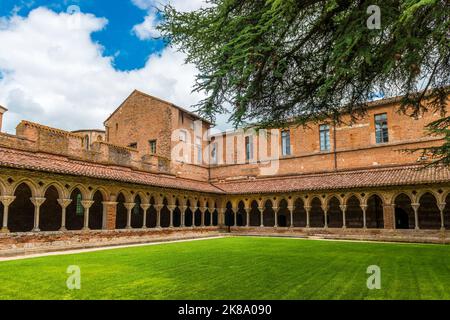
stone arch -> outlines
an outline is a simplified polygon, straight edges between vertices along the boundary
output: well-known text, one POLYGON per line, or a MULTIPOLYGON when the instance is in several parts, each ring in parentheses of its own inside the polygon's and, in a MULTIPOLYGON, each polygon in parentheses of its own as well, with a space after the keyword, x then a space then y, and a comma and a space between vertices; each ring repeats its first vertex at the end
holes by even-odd
POLYGON ((327 201, 328 205, 327 217, 328 221, 328 227, 333 228, 342 228, 343 226, 343 214, 341 208, 340 209, 341 203, 337 196, 330 196, 327 201))
POLYGON ((346 199, 346 226, 349 228, 363 228, 364 224, 363 217, 363 211, 361 207, 361 198, 354 194, 352 195, 346 199))
POLYGON ((346 194, 344 198, 343 199, 343 203, 341 204, 345 204, 348 205, 348 202, 351 198, 355 198, 359 201, 358 202, 360 205, 364 203, 364 199, 360 194, 352 192, 353 193, 346 194))
POLYGON ((288 207, 288 200, 284 198, 282 198, 278 203, 277 222, 279 227, 290 227, 291 223, 291 218, 290 216, 291 214, 288 207))
POLYGON ((72 195, 75 190, 78 190, 82 196, 82 199, 85 200, 90 199, 89 191, 88 191, 84 185, 80 184, 76 184, 76 185, 70 187, 67 194, 69 195, 69 197, 72 195))
POLYGON ((6 186, 2 180, 0 178, 0 195, 3 196, 7 194, 7 190, 6 186))
POLYGON ((12 188, 12 194, 16 194, 15 193, 18 187, 23 185, 24 183, 30 189, 31 193, 31 197, 36 197, 40 194, 38 192, 38 188, 36 185, 32 180, 25 178, 23 178, 16 182, 12 188))
POLYGON ((196 209, 194 213, 194 226, 198 226, 197 227, 201 226, 202 216, 201 206, 201 202, 199 201, 197 201, 196 209))
POLYGON ((225 212, 225 225, 228 226, 234 226, 234 216, 235 214, 233 210, 233 206, 231 201, 229 201, 226 203, 225 212))
POLYGON ((105 197, 105 193, 103 192, 99 189, 97 189, 92 195, 92 199, 93 203, 89 210, 89 229, 94 230, 99 230, 103 229, 104 209, 103 202, 108 200, 105 197))
POLYGON ((141 206, 141 204, 145 204, 145 197, 143 200, 141 193, 136 193, 133 198, 134 207, 133 208, 131 212, 131 227, 135 229, 139 229, 143 227, 144 211, 141 206))
POLYGON ((157 211, 155 205, 156 207, 156 200, 155 196, 150 196, 149 200, 150 206, 146 213, 146 227, 149 228, 156 228, 157 224, 157 211))
POLYGON ((58 200, 61 196, 58 189, 52 184, 47 187, 44 194, 45 200, 43 204, 41 205, 40 210, 39 229, 42 231, 58 231, 61 227, 62 221, 62 217, 61 215, 62 209, 58 202, 58 200))
POLYGON ((185 219, 185 226, 188 227, 193 227, 192 221, 193 219, 193 208, 194 204, 192 199, 188 199, 186 202, 185 219))
POLYGON ((160 227, 163 228, 169 228, 170 224, 170 215, 171 213, 169 207, 170 203, 167 196, 164 196, 162 200, 162 206, 160 212, 160 227))
POLYGON ((209 207, 206 207, 204 214, 205 218, 204 219, 204 225, 207 226, 207 227, 212 225, 212 214, 209 207))
POLYGON ((304 200, 300 197, 297 197, 294 202, 294 214, 293 218, 294 222, 294 227, 306 227, 307 223, 306 213, 304 200))
POLYGON ((179 199, 177 197, 175 200, 175 206, 173 212, 173 227, 181 227, 181 208, 180 210, 181 203, 179 199))
POLYGON ((263 217, 263 225, 266 227, 274 227, 275 225, 275 214, 276 214, 273 208, 273 203, 271 199, 267 199, 264 204, 263 217))
POLYGON ((412 203, 411 198, 405 193, 400 193, 394 198, 395 210, 395 215, 396 229, 415 229, 415 220, 414 211, 411 205, 412 203))
POLYGON ((322 206, 322 202, 319 197, 315 196, 317 197, 312 198, 310 202, 311 209, 310 210, 310 227, 317 228, 322 228, 325 226, 325 222, 324 213, 322 206))
POLYGON ((245 221, 247 220, 246 215, 245 204, 243 200, 242 200, 237 203, 236 221, 236 226, 241 226, 239 227, 246 226, 247 222, 245 221))
POLYGON ((420 205, 418 211, 419 228, 424 229, 436 230, 441 228, 441 218, 440 211, 438 205, 438 199, 434 193, 426 192, 421 194, 418 198, 420 205))
POLYGON ((85 199, 81 190, 77 188, 72 188, 70 194, 70 199, 72 200, 66 210, 66 226, 67 230, 81 230, 84 225, 84 215, 85 211, 83 205, 82 207, 81 201, 85 199))
POLYGON ((416 193, 415 198, 412 198, 413 202, 415 200, 416 203, 420 203, 420 200, 424 195, 429 194, 433 196, 435 198, 436 202, 437 203, 438 203, 441 196, 438 192, 431 189, 422 189, 424 190, 419 190, 417 194, 416 193))
POLYGON ((379 195, 375 193, 371 193, 373 194, 368 195, 366 202, 367 207, 366 212, 366 224, 367 228, 373 228, 380 229, 384 228, 384 219, 383 198, 379 195))
POLYGON ((125 208, 125 203, 127 203, 128 202, 126 196, 123 192, 119 192, 117 196, 116 203, 117 201, 116 218, 116 223, 115 225, 116 229, 125 229, 127 226, 127 218, 128 212, 126 206, 125 208))
POLYGON ((11 204, 9 208, 8 223, 8 229, 12 232, 28 232, 33 230, 34 224, 34 206, 30 199, 32 197, 33 193, 32 189, 26 181, 23 181, 21 184, 15 185, 13 194, 16 198, 11 204))
POLYGON ((68 195, 65 188, 58 182, 53 181, 53 182, 48 183, 42 188, 44 197, 48 189, 52 187, 56 190, 60 199, 66 198, 68 195))
POLYGON ((255 226, 259 227, 262 224, 261 219, 261 213, 259 210, 259 206, 257 200, 252 200, 250 203, 250 226, 255 226))
POLYGON ((444 199, 445 199, 445 203, 446 203, 443 214, 444 214, 444 224, 446 229, 450 229, 450 192, 449 192, 444 199))

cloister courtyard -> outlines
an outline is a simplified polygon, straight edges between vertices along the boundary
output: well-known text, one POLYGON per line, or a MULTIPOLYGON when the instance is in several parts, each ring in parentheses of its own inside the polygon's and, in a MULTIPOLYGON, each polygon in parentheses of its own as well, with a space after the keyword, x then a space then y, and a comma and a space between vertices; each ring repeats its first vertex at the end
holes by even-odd
POLYGON ((74 254, 66 254, 0 262, 0 299, 211 299, 395 299, 450 299, 450 246, 429 244, 405 244, 293 239, 253 237, 225 237, 205 240, 132 247, 74 254), (381 288, 370 290, 367 286, 367 267, 376 265, 381 271, 381 288), (80 290, 69 290, 66 284, 69 275, 66 271, 70 265, 80 267, 80 290))

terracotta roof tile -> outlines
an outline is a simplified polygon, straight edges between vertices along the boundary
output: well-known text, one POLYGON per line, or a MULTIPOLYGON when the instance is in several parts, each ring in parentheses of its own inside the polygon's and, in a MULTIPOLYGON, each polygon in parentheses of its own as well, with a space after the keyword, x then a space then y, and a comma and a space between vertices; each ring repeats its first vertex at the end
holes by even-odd
POLYGON ((138 171, 123 167, 98 164, 69 159, 65 157, 54 155, 15 150, 6 148, 0 148, 0 166, 14 168, 25 169, 80 176, 119 181, 122 182, 161 187, 204 192, 211 193, 222 193, 222 191, 207 182, 198 181, 138 171))

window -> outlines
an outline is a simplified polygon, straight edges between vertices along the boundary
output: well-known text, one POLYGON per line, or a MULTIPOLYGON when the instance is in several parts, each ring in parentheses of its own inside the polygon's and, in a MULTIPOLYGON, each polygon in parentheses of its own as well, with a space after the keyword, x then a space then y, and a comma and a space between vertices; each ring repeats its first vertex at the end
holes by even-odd
POLYGON ((181 124, 184 124, 184 112, 180 110, 179 112, 181 124))
POLYGON ((138 149, 137 148, 137 143, 132 143, 127 146, 130 148, 138 149))
POLYGON ((150 154, 156 154, 157 148, 157 140, 150 140, 149 142, 150 150, 150 154))
POLYGON ((85 149, 88 150, 90 149, 90 144, 89 137, 87 134, 84 139, 85 141, 85 149))
POLYGON ((250 160, 253 159, 253 141, 252 136, 246 136, 245 139, 245 144, 246 160, 250 160))
POLYGON ((330 149, 330 130, 329 125, 320 125, 319 129, 320 133, 320 150, 323 151, 329 151, 330 149))
POLYGON ((200 137, 196 137, 195 142, 197 153, 197 163, 200 164, 202 163, 202 141, 200 137))
POLYGON ((286 131, 282 131, 281 135, 282 139, 282 154, 283 156, 287 156, 291 154, 290 137, 290 131, 288 130, 284 130, 286 131))
POLYGON ((212 143, 211 146, 211 163, 213 164, 217 164, 217 143, 212 143))
POLYGON ((179 140, 183 142, 186 142, 187 138, 187 132, 184 130, 180 130, 179 140))
POLYGON ((385 143, 389 142, 388 131, 387 115, 388 114, 385 113, 381 114, 375 115, 375 119, 376 139, 376 143, 385 143))
POLYGON ((76 215, 79 216, 83 216, 84 214, 84 209, 82 205, 82 196, 79 192, 76 196, 76 215))
POLYGON ((116 132, 117 132, 119 127, 118 123, 116 123, 116 132))

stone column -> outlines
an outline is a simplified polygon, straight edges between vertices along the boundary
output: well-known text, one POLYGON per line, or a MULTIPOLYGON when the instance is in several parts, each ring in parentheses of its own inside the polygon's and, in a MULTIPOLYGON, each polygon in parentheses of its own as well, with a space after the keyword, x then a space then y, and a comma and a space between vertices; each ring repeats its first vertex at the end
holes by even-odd
POLYGON ((304 208, 306 212, 306 228, 310 228, 310 214, 311 206, 305 206, 304 208))
POLYGON ((205 219, 206 207, 203 207, 199 210, 201 210, 201 227, 204 227, 205 225, 205 219))
POLYGON ((396 225, 395 220, 395 205, 391 204, 387 204, 383 205, 383 215, 384 225, 384 229, 395 229, 396 225))
POLYGON ((324 208, 322 208, 324 213, 324 228, 327 229, 328 227, 328 215, 327 217, 328 208, 326 207, 324 208))
POLYGON ((234 208, 232 209, 234 214, 234 219, 233 226, 237 226, 237 217, 239 208, 238 210, 238 208, 236 209, 234 208))
POLYGON ((154 205, 155 208, 157 213, 156 222, 156 228, 161 228, 161 211, 164 206, 165 205, 161 205, 157 204, 159 205, 154 205))
POLYGON ((61 215, 62 219, 61 222, 61 226, 60 231, 67 231, 66 226, 66 210, 72 201, 71 199, 57 199, 58 202, 61 207, 62 210, 61 215))
POLYGON ((102 202, 102 203, 106 211, 106 229, 109 230, 115 230, 116 228, 116 220, 117 206, 118 202, 108 201, 107 201, 102 202))
POLYGON ((415 230, 419 230, 420 229, 419 227, 418 210, 420 206, 420 204, 418 203, 415 203, 411 204, 411 205, 414 211, 415 225, 415 230))
POLYGON ((264 218, 263 220, 264 208, 262 207, 258 207, 258 209, 260 212, 260 227, 264 227, 264 218))
POLYGON ((38 232, 40 231, 39 227, 40 211, 40 206, 45 202, 46 198, 38 197, 33 197, 35 198, 30 198, 30 199, 33 204, 35 208, 34 213, 34 227, 32 231, 34 232, 38 232))
POLYGON ((3 233, 8 233, 9 231, 7 224, 8 226, 8 219, 9 207, 16 197, 14 196, 2 196, 1 198, 0 196, 0 201, 2 202, 4 207, 3 214, 2 228, 1 231, 3 233))
POLYGON ((131 216, 133 208, 137 205, 134 203, 124 203, 125 208, 126 206, 127 212, 127 218, 126 229, 131 229, 131 216))
POLYGON ((176 207, 175 205, 169 205, 168 208, 170 212, 169 216, 170 216, 169 228, 173 228, 173 219, 174 211, 176 207))
POLYGON ((340 205, 340 208, 342 212, 343 222, 343 227, 341 228, 346 229, 347 225, 346 227, 346 215, 347 205, 340 205))
POLYGON ((369 205, 362 205, 360 206, 363 212, 363 229, 367 229, 367 218, 366 213, 368 206, 369 205))
POLYGON ((184 228, 185 226, 185 211, 187 210, 187 206, 181 206, 181 227, 184 228))
POLYGON ((442 203, 438 204, 438 207, 440 211, 441 225, 441 230, 444 231, 445 229, 445 221, 444 212, 446 205, 445 201, 444 203, 442 203))
POLYGON ((142 229, 147 229, 146 222, 147 224, 147 212, 151 205, 149 204, 141 204, 141 208, 143 209, 143 224, 142 229))
POLYGON ((278 226, 278 212, 279 208, 278 207, 274 207, 272 208, 273 210, 275 215, 274 218, 275 218, 274 227, 277 228, 278 226))
POLYGON ((89 229, 89 211, 90 207, 94 204, 94 201, 90 200, 82 200, 81 203, 84 209, 84 225, 83 230, 88 231, 89 229))
POLYGON ((225 209, 223 208, 219 208, 217 209, 218 213, 218 216, 219 214, 218 219, 219 227, 224 227, 225 223, 224 215, 225 213, 225 209))
POLYGON ((251 209, 249 208, 245 208, 246 216, 246 227, 250 227, 250 213, 251 209))
POLYGON ((290 213, 290 227, 293 228, 294 228, 294 218, 293 220, 294 215, 294 211, 295 207, 293 206, 289 206, 288 209, 290 213))

